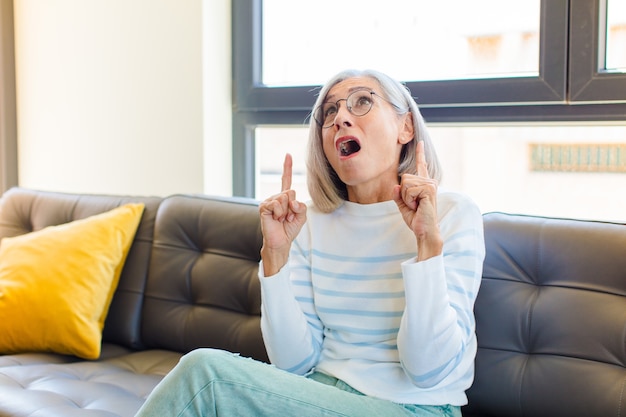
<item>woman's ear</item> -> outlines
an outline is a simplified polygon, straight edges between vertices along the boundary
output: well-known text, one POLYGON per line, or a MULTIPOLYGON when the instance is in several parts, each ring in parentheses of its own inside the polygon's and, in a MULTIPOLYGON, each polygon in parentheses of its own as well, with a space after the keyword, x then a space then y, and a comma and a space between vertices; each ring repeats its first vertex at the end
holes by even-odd
POLYGON ((401 129, 399 133, 398 140, 399 144, 405 144, 411 141, 414 137, 414 129, 412 113, 408 112, 403 115, 403 119, 401 129))

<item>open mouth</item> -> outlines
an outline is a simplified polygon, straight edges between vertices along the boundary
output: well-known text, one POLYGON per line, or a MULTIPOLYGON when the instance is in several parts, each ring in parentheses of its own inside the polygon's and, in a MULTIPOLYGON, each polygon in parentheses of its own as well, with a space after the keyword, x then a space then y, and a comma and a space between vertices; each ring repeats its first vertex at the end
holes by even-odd
POLYGON ((338 148, 341 156, 349 156, 359 151, 361 148, 360 144, 355 140, 353 139, 349 139, 339 143, 338 148))

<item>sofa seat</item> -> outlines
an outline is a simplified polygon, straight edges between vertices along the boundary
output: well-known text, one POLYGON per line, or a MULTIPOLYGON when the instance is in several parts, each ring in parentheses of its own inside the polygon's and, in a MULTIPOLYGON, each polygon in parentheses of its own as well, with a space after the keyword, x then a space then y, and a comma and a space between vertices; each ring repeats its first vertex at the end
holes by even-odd
MULTIPOLYGON (((0 355, 0 369, 10 366, 17 366, 57 363, 71 363, 83 360, 75 356, 50 353, 28 352, 30 353, 24 353, 0 355)), ((124 355, 135 351, 117 344, 107 343, 103 343, 101 354, 99 360, 107 359, 124 355)))
POLYGON ((168 372, 175 366, 182 354, 176 352, 161 350, 148 350, 136 352, 114 345, 103 345, 103 354, 98 361, 83 361, 67 356, 51 354, 32 354, 6 355, 0 357, 0 403, 2 407, 1 415, 17 417, 24 416, 36 417, 40 415, 70 417, 75 415, 101 417, 122 416, 133 416, 141 406, 148 395, 163 377, 168 372))

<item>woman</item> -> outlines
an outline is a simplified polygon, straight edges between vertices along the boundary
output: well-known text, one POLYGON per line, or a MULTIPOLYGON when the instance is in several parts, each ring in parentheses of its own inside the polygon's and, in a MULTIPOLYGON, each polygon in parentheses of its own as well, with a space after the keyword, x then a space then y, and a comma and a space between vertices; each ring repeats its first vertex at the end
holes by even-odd
POLYGON ((281 192, 259 204, 263 238, 259 273, 262 295, 262 332, 272 366, 217 350, 203 349, 188 354, 153 392, 138 415, 327 416, 461 416, 460 406, 467 402, 465 391, 472 383, 476 345, 473 306, 480 283, 484 250, 481 213, 472 201, 461 194, 439 190, 440 167, 417 105, 403 85, 376 71, 344 71, 333 78, 321 90, 311 118, 308 157, 308 186, 313 201, 307 205, 297 200, 291 185, 292 160, 288 154, 285 159, 281 192))

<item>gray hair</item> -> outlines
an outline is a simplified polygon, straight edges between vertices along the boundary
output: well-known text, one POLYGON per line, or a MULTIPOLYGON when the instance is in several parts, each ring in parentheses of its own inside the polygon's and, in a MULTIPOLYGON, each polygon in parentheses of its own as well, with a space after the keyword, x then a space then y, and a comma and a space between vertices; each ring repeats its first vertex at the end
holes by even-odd
MULTIPOLYGON (((400 156, 398 173, 398 177, 405 173, 416 174, 416 159, 415 154, 417 142, 424 141, 425 157, 428 167, 428 171, 431 178, 440 181, 442 173, 439 161, 422 116, 415 101, 408 90, 403 84, 380 72, 373 70, 347 70, 339 73, 329 80, 321 89, 313 109, 322 104, 325 100, 330 89, 337 84, 347 79, 357 77, 366 77, 377 81, 381 88, 383 97, 393 105, 399 116, 411 111, 414 130, 414 139, 403 146, 400 156)), ((328 161, 324 153, 322 141, 322 127, 310 116, 307 161, 307 182, 309 193, 316 208, 323 212, 332 212, 348 199, 346 186, 340 179, 328 161)))

